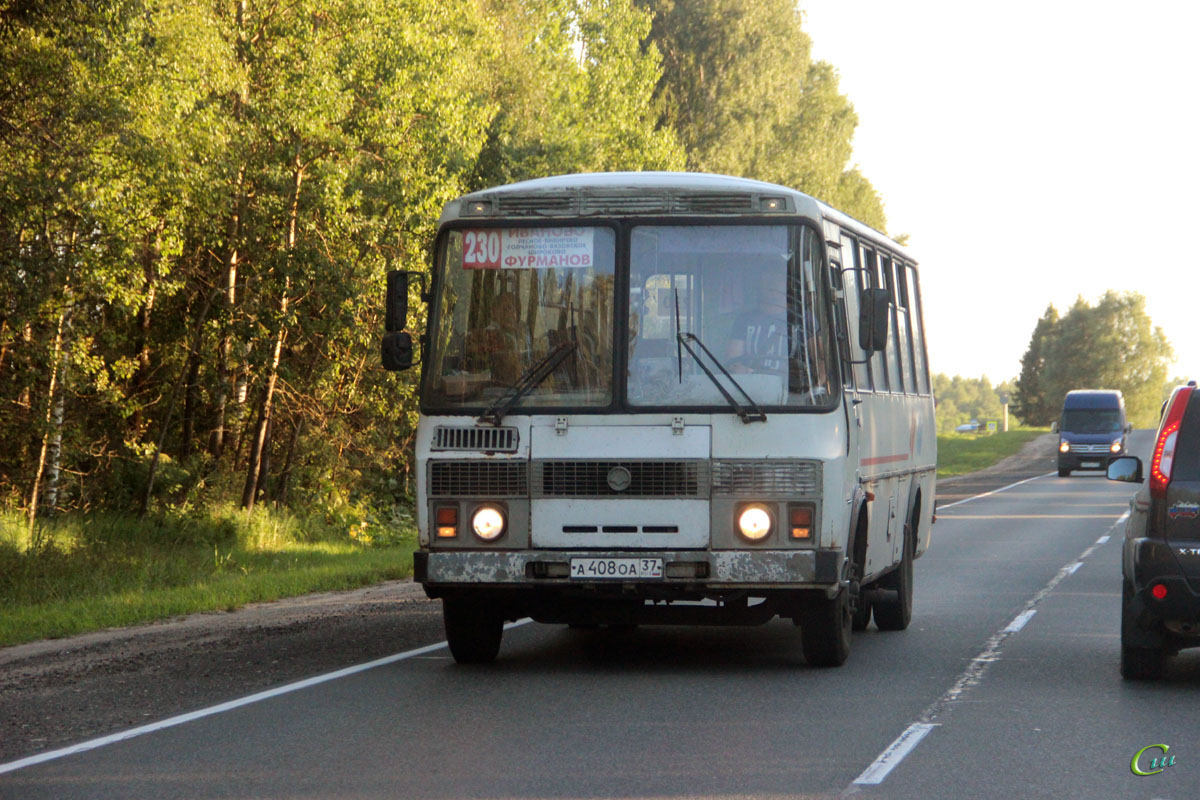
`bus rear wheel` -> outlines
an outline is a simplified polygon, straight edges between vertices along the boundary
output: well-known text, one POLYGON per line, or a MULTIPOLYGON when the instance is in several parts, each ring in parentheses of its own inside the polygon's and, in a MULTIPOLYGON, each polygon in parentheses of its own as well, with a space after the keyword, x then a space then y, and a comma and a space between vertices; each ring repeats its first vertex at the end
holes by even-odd
POLYGON ((913 603, 913 527, 911 519, 905 528, 902 559, 897 568, 879 580, 880 587, 886 590, 886 600, 876 600, 874 604, 874 616, 877 627, 883 631, 897 631, 904 630, 910 625, 913 603))
POLYGON ((444 598, 443 603, 444 628, 450 651, 456 662, 462 664, 493 662, 498 654, 503 633, 503 618, 484 603, 462 598, 444 598))
POLYGON ((841 666, 848 658, 851 638, 852 618, 848 588, 842 588, 834 599, 821 598, 811 601, 805 609, 800 622, 802 648, 806 660, 811 666, 828 667, 841 666))

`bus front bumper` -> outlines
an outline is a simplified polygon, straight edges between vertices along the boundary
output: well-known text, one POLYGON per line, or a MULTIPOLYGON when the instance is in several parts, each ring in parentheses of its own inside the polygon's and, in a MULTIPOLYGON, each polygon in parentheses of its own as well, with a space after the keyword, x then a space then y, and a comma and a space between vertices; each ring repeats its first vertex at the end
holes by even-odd
POLYGON ((845 557, 841 549, 714 551, 432 551, 417 551, 414 555, 414 580, 430 588, 502 587, 637 584, 700 586, 712 589, 758 588, 771 589, 834 587, 838 585, 845 557), (571 578, 572 560, 596 560, 662 559, 661 577, 609 578, 571 578))

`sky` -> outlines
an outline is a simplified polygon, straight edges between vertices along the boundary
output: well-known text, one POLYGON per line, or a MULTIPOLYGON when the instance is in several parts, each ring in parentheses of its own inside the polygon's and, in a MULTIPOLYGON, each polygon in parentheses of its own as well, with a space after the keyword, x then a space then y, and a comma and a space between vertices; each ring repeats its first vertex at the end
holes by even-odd
POLYGON ((1106 290, 1140 292, 1153 323, 1163 329, 1176 353, 1170 377, 1200 378, 1200 341, 1195 320, 1200 308, 1200 248, 1192 243, 1200 203, 1200 3, 1153 0, 1130 2, 1048 0, 999 3, 929 0, 798 0, 815 58, 832 63, 858 116, 853 161, 882 195, 891 235, 909 234, 909 247, 920 264, 931 371, 1001 381, 1016 377, 1035 324, 1051 303, 1063 314, 1081 296, 1093 305, 1106 290))

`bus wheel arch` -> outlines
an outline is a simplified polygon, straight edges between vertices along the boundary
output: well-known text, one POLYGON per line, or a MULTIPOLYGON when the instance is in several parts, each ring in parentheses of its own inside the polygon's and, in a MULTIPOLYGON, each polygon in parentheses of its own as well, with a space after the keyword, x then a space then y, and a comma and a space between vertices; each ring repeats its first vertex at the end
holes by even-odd
POLYGON ((871 621, 872 605, 862 581, 865 571, 869 521, 867 507, 865 501, 859 504, 847 549, 848 557, 847 561, 851 594, 852 612, 852 630, 857 631, 865 630, 871 621))

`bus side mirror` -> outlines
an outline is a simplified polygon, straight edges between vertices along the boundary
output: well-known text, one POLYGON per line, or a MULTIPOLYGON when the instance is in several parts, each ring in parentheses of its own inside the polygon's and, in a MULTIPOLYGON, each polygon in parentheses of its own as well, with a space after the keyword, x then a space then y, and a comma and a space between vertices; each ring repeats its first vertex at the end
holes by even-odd
POLYGON ((886 346, 888 329, 890 296, 887 288, 863 289, 860 300, 859 343, 861 348, 868 353, 883 351, 886 346))
POLYGON ((402 332, 407 323, 408 297, 408 273, 400 270, 392 270, 387 273, 386 284, 385 311, 385 330, 389 333, 402 332))
POLYGON ((392 371, 401 371, 409 369, 413 364, 413 348, 411 336, 405 332, 389 332, 384 335, 381 348, 382 363, 385 370, 392 371))

